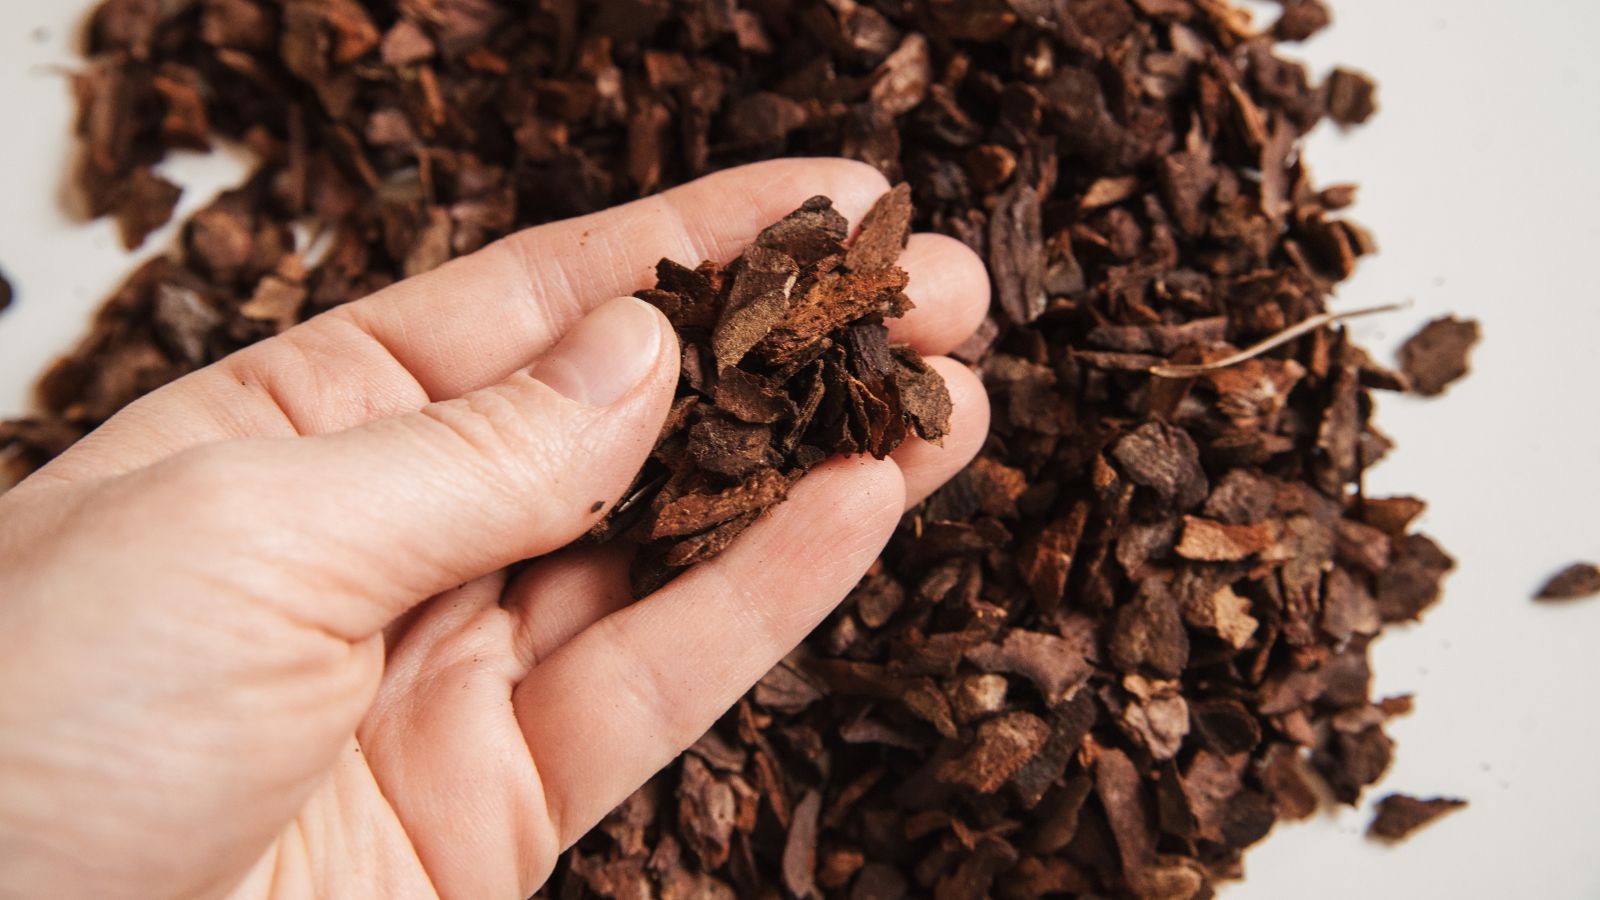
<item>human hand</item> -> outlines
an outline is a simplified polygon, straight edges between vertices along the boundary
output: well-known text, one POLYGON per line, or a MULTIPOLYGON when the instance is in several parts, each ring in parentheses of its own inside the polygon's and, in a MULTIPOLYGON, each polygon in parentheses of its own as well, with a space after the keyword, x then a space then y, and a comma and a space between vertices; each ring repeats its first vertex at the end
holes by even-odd
MULTIPOLYGON (((692 742, 841 600, 881 550, 902 512, 957 471, 976 453, 988 426, 985 392, 964 366, 934 357, 955 401, 951 435, 938 447, 911 440, 889 460, 835 460, 818 467, 725 553, 633 604, 622 550, 608 546, 558 550, 584 533, 616 502, 649 453, 675 389, 678 353, 666 320, 640 301, 610 299, 648 285, 655 260, 726 259, 811 194, 826 194, 855 222, 888 185, 873 169, 839 160, 790 160, 736 169, 609 212, 535 229, 310 321, 141 399, 0 502, 0 896, 367 896, 527 897, 547 878, 560 851, 692 742), (509 580, 505 567, 535 556, 538 560, 509 580)), ((988 303, 988 281, 976 256, 950 238, 916 235, 903 258, 917 310, 890 325, 893 337, 933 357, 954 347, 978 324, 988 303)))

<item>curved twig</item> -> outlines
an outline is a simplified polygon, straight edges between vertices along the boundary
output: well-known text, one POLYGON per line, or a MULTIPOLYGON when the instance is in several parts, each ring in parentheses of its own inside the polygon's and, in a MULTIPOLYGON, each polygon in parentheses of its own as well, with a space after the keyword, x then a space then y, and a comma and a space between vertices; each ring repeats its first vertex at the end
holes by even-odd
POLYGON ((1337 322, 1407 308, 1411 303, 1405 302, 1363 308, 1341 313, 1326 313, 1311 317, 1285 329, 1252 346, 1223 358, 1208 363, 1184 365, 1156 365, 1147 370, 1152 376, 1164 378, 1184 378, 1196 376, 1242 363, 1318 329, 1337 322))

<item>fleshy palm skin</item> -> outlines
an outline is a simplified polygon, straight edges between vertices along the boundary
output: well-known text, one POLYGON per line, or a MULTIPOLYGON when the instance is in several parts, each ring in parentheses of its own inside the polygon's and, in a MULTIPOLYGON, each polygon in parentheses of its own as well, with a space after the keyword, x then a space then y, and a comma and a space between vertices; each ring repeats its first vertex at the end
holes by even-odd
POLYGON ((962 467, 983 441, 988 416, 983 391, 969 371, 942 357, 982 319, 989 287, 977 257, 950 239, 916 235, 904 259, 918 309, 892 329, 944 372, 955 402, 954 430, 941 447, 910 442, 889 461, 834 460, 807 476, 787 502, 722 554, 637 604, 629 602, 624 561, 610 548, 567 549, 623 492, 657 435, 677 378, 676 340, 660 314, 624 295, 647 285, 655 259, 726 258, 807 196, 826 193, 855 220, 887 185, 872 169, 839 160, 791 160, 733 170, 625 208, 524 232, 474 255, 308 322, 142 399, 47 468, 0 498, 0 896, 101 897, 526 897, 546 879, 560 851, 692 741, 835 606, 878 554, 903 510, 962 467), (507 565, 537 558, 508 583, 507 565))

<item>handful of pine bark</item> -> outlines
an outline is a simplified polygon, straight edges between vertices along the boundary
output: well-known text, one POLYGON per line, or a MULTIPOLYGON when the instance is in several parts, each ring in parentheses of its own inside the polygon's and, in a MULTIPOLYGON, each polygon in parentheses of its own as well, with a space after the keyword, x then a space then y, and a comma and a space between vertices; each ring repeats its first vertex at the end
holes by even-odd
POLYGON ((728 266, 705 261, 693 270, 666 259, 657 266, 657 286, 639 295, 665 312, 680 337, 682 356, 679 392, 652 458, 618 508, 594 532, 598 539, 620 536, 643 545, 632 570, 635 592, 642 597, 684 568, 715 556, 767 510, 783 500, 789 487, 814 466, 833 455, 869 454, 884 459, 911 434, 936 442, 946 434, 952 404, 942 379, 909 347, 891 346, 885 319, 900 317, 913 306, 904 292, 909 276, 895 264, 911 232, 910 190, 903 184, 883 196, 867 214, 854 241, 845 244, 850 225, 826 197, 816 197, 765 231, 728 266))

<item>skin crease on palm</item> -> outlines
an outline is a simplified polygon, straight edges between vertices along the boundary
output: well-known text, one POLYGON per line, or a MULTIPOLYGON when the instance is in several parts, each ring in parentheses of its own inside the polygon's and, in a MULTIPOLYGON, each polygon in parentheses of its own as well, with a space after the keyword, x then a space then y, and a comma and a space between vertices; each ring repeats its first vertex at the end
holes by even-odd
POLYGON ((610 547, 563 550, 616 502, 650 450, 678 379, 676 339, 658 312, 624 295, 649 285, 655 260, 730 259, 764 227, 818 193, 856 222, 888 184, 871 168, 842 160, 785 160, 731 170, 629 206, 532 230, 301 325, 145 397, 0 500, 0 897, 375 897, 526 898, 547 878, 560 852, 693 741, 831 611, 875 559, 903 511, 957 472, 980 448, 989 422, 985 394, 972 372, 942 356, 974 330, 988 305, 989 285, 979 258, 948 237, 914 235, 903 259, 917 309, 891 326, 893 338, 929 356, 953 392, 954 428, 941 447, 912 441, 887 460, 831 460, 727 551, 639 603, 629 603, 625 560, 610 547), (506 566, 537 557, 508 584, 506 566))

